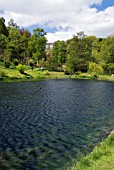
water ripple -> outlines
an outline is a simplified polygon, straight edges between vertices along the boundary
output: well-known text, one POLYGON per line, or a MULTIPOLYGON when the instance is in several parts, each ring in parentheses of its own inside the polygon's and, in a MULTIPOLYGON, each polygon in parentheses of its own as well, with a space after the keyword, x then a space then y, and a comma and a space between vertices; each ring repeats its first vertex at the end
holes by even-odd
POLYGON ((104 82, 81 80, 61 80, 51 80, 35 82, 5 83, 1 82, 0 85, 0 151, 1 162, 0 165, 1 170, 5 169, 38 170, 55 170, 57 169, 66 170, 66 167, 70 166, 73 159, 77 157, 82 152, 86 152, 92 149, 96 143, 98 143, 107 136, 111 128, 114 127, 114 93, 112 93, 114 90, 114 84, 110 82, 104 82))

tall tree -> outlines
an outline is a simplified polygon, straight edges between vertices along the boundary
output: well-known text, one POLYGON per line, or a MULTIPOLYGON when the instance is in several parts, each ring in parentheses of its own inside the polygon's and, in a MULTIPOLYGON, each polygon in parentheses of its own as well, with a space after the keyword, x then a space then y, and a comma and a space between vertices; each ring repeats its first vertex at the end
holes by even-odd
POLYGON ((5 20, 2 16, 2 18, 0 18, 0 34, 2 34, 6 36, 8 36, 8 31, 5 25, 5 20))
POLYGON ((53 62, 58 63, 56 64, 61 65, 65 63, 66 61, 66 43, 67 42, 63 41, 57 40, 59 41, 54 42, 54 45, 52 51, 52 56, 53 62))
POLYGON ((4 57, 4 52, 6 48, 7 40, 8 40, 6 36, 2 34, 0 34, 0 57, 3 61, 4 57))
POLYGON ((109 49, 109 57, 110 55, 109 59, 109 63, 114 63, 114 36, 111 36, 107 38, 107 42, 109 49))
POLYGON ((24 62, 27 62, 28 61, 28 57, 30 57, 29 51, 28 48, 28 44, 30 40, 31 34, 28 30, 23 28, 24 29, 20 29, 20 36, 21 34, 20 38, 20 42, 19 46, 20 50, 20 57, 23 58, 24 62))
POLYGON ((32 35, 28 44, 28 48, 33 58, 36 60, 36 61, 38 65, 39 60, 42 60, 40 59, 45 58, 45 48, 47 40, 45 36, 46 34, 46 32, 41 28, 37 28, 33 30, 33 35, 32 35))
POLYGON ((20 38, 21 36, 20 31, 15 28, 11 28, 9 31, 9 38, 8 36, 9 40, 7 44, 6 49, 7 50, 5 50, 7 55, 9 55, 10 59, 11 62, 12 60, 13 62, 14 58, 20 59, 20 38))
POLYGON ((86 45, 86 39, 84 38, 78 38, 78 36, 74 36, 73 38, 67 41, 67 65, 71 70, 71 71, 75 72, 76 71, 81 71, 86 72, 87 70, 87 64, 88 64, 87 62, 89 57, 87 56, 89 55, 86 48, 87 48, 86 45))
POLYGON ((11 18, 9 22, 8 23, 9 27, 11 28, 15 28, 19 29, 19 26, 15 23, 13 19, 11 18))

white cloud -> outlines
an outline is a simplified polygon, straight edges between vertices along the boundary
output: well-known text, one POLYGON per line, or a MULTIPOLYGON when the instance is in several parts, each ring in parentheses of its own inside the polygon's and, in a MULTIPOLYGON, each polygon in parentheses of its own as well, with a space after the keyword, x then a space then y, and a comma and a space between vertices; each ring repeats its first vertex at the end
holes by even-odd
POLYGON ((5 1, 0 1, 0 5, 1 9, 4 9, 4 14, 1 15, 6 19, 6 23, 11 19, 9 18, 13 18, 16 23, 21 26, 24 26, 29 27, 32 25, 39 24, 46 27, 47 26, 51 28, 56 28, 59 30, 54 33, 48 33, 47 36, 49 42, 54 41, 60 39, 60 40, 64 39, 65 40, 72 37, 73 34, 75 34, 80 31, 84 31, 86 35, 93 35, 101 37, 104 37, 108 35, 113 33, 114 23, 114 6, 108 8, 104 11, 98 12, 95 8, 91 8, 89 7, 93 4, 101 4, 103 0, 49 0, 31 0, 33 1, 27 0, 3 0, 5 1))
POLYGON ((53 33, 47 33, 47 37, 49 42, 53 42, 59 40, 67 40, 73 36, 73 33, 71 32, 61 31, 59 32, 60 31, 53 33))

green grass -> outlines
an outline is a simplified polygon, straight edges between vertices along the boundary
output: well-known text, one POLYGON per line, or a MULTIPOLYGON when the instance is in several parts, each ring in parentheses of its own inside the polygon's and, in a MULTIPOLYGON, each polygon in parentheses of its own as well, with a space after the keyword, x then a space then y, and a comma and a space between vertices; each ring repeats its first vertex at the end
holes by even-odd
POLYGON ((109 75, 100 75, 99 78, 101 80, 105 80, 108 81, 106 80, 110 81, 114 81, 114 77, 113 77, 109 75))
POLYGON ((49 71, 49 75, 46 75, 47 78, 57 79, 62 78, 72 78, 72 76, 70 75, 65 75, 64 72, 59 72, 53 71, 49 71))
POLYGON ((2 66, 0 66, 0 73, 2 73, 2 76, 4 72, 6 76, 7 75, 8 76, 3 77, 3 80, 14 80, 19 79, 19 80, 23 79, 21 80, 30 79, 46 79, 44 78, 53 79, 64 78, 68 78, 72 76, 66 75, 65 76, 64 72, 51 72, 53 71, 49 72, 48 70, 41 71, 37 68, 36 68, 32 70, 29 68, 26 69, 24 73, 25 74, 21 74, 15 67, 15 69, 5 68, 2 66))
POLYGON ((114 134, 111 134, 105 141, 100 144, 100 146, 96 146, 93 151, 93 152, 82 158, 77 162, 77 164, 72 167, 71 170, 114 170, 114 134))
MULTIPOLYGON (((0 65, 0 80, 5 80, 3 81, 9 80, 7 81, 12 80, 22 80, 31 79, 35 80, 48 78, 46 79, 53 79, 70 78, 87 79, 93 79, 93 78, 90 74, 86 73, 82 73, 78 75, 65 75, 64 72, 60 72, 50 71, 47 70, 41 71, 37 68, 36 68, 32 70, 31 71, 30 67, 27 67, 25 71, 25 74, 22 74, 15 68, 16 69, 6 68, 1 64, 0 65), (5 75, 7 76, 2 76, 5 75)), ((114 81, 114 77, 106 75, 100 75, 98 79, 101 80, 114 81)))

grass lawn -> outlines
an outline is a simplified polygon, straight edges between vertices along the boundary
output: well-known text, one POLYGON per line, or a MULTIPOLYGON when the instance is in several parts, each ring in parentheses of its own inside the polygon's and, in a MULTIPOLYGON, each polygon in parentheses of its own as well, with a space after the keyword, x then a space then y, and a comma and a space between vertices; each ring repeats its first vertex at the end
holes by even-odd
MULTIPOLYGON (((82 73, 79 75, 65 75, 64 72, 60 72, 50 71, 47 70, 41 71, 37 68, 36 68, 32 70, 31 71, 30 67, 26 67, 28 68, 26 69, 24 74, 22 74, 15 68, 16 69, 6 68, 4 66, 0 65, 0 80, 21 80, 32 79, 30 80, 35 79, 33 80, 42 79, 46 79, 44 78, 53 79, 66 78, 70 78, 87 79, 92 79, 92 77, 87 73, 82 73), (5 73, 5 76, 1 75, 5 73)), ((113 77, 110 75, 100 75, 98 79, 101 80, 114 81, 114 77, 113 77)))
POLYGON ((100 146, 96 146, 93 151, 93 152, 82 158, 77 162, 77 164, 72 167, 71 170, 114 170, 114 134, 111 134, 105 141, 100 144, 100 146))
POLYGON ((0 72, 5 73, 6 77, 5 76, 3 80, 12 80, 21 79, 19 80, 23 79, 21 80, 30 79, 43 79, 47 78, 51 79, 64 78, 68 78, 72 76, 66 75, 63 73, 65 72, 52 72, 51 70, 51 72, 47 70, 41 71, 38 70, 40 69, 36 69, 38 68, 32 70, 30 69, 25 70, 25 72, 26 73, 22 74, 16 69, 5 68, 1 66, 0 67, 0 72))

